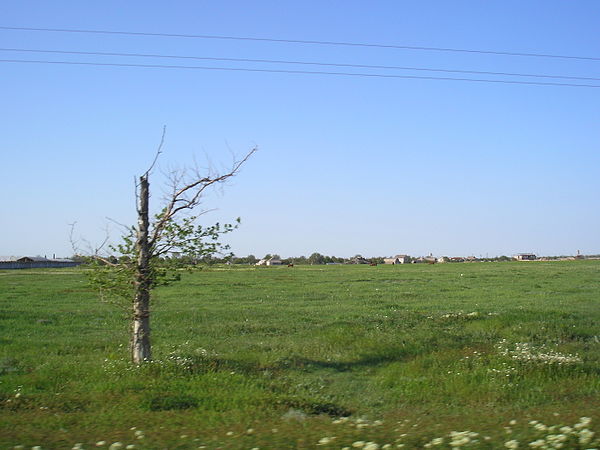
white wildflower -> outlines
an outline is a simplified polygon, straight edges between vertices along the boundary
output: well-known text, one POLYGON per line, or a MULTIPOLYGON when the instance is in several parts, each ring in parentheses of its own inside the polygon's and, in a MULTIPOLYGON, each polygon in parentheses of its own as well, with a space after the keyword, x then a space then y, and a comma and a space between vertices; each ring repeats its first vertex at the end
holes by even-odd
POLYGON ((424 447, 429 448, 443 444, 444 439, 440 437, 432 439, 429 443, 428 443, 424 445, 424 447))
POLYGON ((559 443, 566 441, 568 438, 566 435, 562 434, 558 434, 556 435, 552 434, 545 437, 548 442, 559 443))
POLYGON ((581 417, 578 423, 574 425, 574 428, 577 429, 585 428, 587 426, 591 423, 591 418, 587 417, 581 417))
POLYGON ((124 445, 120 442, 114 442, 109 446, 109 450, 117 450, 123 448, 124 445))
POLYGON ((584 444, 588 444, 592 439, 595 433, 586 428, 579 431, 579 443, 584 444))
POLYGON ((516 440, 512 440, 505 442, 504 446, 509 449, 517 449, 519 446, 519 442, 516 440))
POLYGON ((323 437, 318 441, 318 445, 327 445, 334 441, 337 438, 333 437, 323 437))
POLYGON ((451 438, 449 445, 452 447, 461 447, 468 444, 472 442, 472 438, 478 437, 478 433, 473 432, 466 430, 468 431, 460 431, 462 432, 454 431, 450 432, 449 435, 451 438))

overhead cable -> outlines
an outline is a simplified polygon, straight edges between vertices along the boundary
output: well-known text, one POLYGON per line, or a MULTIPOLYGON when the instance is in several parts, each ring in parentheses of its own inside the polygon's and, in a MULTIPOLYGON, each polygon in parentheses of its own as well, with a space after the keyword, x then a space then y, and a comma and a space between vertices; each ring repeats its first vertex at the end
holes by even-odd
POLYGON ((472 82, 508 84, 534 85, 572 87, 600 88, 600 85, 567 83, 562 83, 515 80, 501 80, 426 76, 364 73, 340 72, 271 69, 220 67, 194 66, 143 64, 109 63, 61 61, 36 60, 4 59, 0 59, 0 62, 9 63, 24 63, 66 65, 119 67, 153 68, 166 69, 203 70, 250 72, 324 75, 397 79, 415 79, 472 82))
POLYGON ((551 58, 581 60, 600 61, 600 57, 566 55, 542 53, 536 53, 501 51, 474 49, 416 46, 374 43, 332 41, 267 38, 243 36, 212 35, 194 34, 164 33, 141 32, 125 31, 78 29, 44 28, 0 26, 4 30, 49 32, 78 33, 137 36, 207 39, 251 41, 299 44, 337 46, 380 48, 412 50, 419 51, 428 51, 451 52, 526 57, 551 58))
POLYGON ((105 56, 134 57, 177 59, 200 60, 237 62, 269 63, 270 64, 286 64, 320 66, 375 69, 398 70, 404 70, 451 73, 458 73, 482 75, 514 76, 523 77, 544 78, 577 80, 600 81, 600 78, 559 75, 502 72, 449 69, 419 67, 399 66, 358 64, 340 63, 330 63, 306 61, 262 59, 218 57, 191 56, 185 55, 172 55, 140 53, 104 52, 79 51, 13 48, 0 48, 0 51, 11 52, 36 53, 63 54, 105 56))

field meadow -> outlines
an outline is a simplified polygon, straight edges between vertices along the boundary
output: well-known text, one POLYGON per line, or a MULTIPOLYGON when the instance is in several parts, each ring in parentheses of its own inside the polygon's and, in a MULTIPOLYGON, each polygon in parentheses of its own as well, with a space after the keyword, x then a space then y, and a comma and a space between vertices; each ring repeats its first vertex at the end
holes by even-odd
POLYGON ((154 361, 136 368, 129 363, 127 314, 113 305, 102 303, 88 285, 84 268, 45 270, 0 271, 0 448, 27 448, 252 449, 321 448, 596 448, 600 430, 600 261, 561 261, 382 266, 213 267, 183 275, 181 283, 155 290, 152 321, 154 361))

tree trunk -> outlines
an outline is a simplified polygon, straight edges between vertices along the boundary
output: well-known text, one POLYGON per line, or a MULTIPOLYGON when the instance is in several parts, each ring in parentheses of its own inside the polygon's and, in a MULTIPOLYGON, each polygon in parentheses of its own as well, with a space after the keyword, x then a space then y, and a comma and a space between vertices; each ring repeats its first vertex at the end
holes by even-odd
POLYGON ((133 314, 131 344, 132 358, 133 363, 138 364, 151 359, 150 327, 150 290, 151 286, 150 271, 150 259, 151 253, 149 243, 149 184, 147 174, 140 177, 139 191, 138 220, 136 247, 137 263, 135 277, 135 294, 133 302, 133 314))

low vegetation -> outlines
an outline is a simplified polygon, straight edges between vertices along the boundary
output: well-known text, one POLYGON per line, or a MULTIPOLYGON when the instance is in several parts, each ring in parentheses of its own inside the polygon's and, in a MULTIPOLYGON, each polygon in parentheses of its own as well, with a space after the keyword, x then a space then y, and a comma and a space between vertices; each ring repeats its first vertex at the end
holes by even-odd
POLYGON ((302 266, 290 267, 216 266, 194 273, 182 272, 182 281, 173 287, 157 289, 153 314, 154 362, 136 367, 129 362, 127 318, 115 307, 100 303, 86 281, 83 269, 0 271, 0 448, 48 448, 259 448, 263 449, 308 448, 597 448, 600 416, 600 261, 565 261, 383 266, 302 266))

